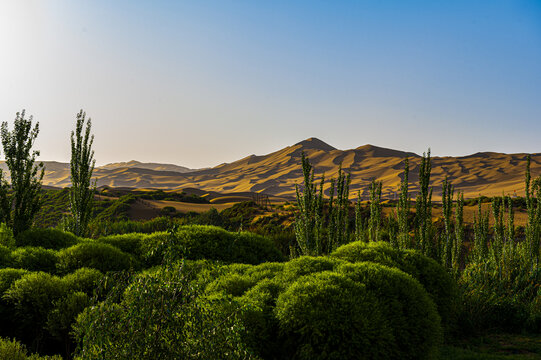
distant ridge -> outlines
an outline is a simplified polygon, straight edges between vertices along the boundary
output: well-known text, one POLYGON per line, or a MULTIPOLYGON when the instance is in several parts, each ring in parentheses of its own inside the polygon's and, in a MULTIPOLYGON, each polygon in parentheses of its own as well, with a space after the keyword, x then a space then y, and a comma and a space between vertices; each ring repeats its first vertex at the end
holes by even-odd
POLYGON ((133 161, 125 162, 110 163, 99 167, 102 169, 112 170, 120 168, 138 168, 151 170, 162 171, 170 171, 182 173, 190 172, 195 170, 189 168, 177 165, 171 164, 149 163, 143 163, 138 161, 132 160, 133 161))
MULTIPOLYGON (((417 185, 420 156, 414 153, 380 147, 370 144, 347 150, 340 150, 316 138, 309 138, 266 155, 251 155, 230 163, 221 164, 212 168, 192 170, 177 165, 153 163, 143 163, 136 161, 108 164, 95 170, 95 176, 98 186, 169 189, 181 189, 192 188, 207 192, 230 193, 238 193, 259 192, 293 199, 295 195, 295 185, 302 183, 301 155, 303 151, 314 167, 316 181, 324 174, 327 180, 336 176, 339 167, 351 174, 351 198, 355 197, 359 190, 365 200, 368 196, 368 189, 373 179, 383 181, 383 198, 396 199, 403 172, 405 156, 409 157, 410 167, 410 189, 413 199, 417 190, 417 185)), ((524 191, 524 173, 526 165, 526 154, 509 154, 490 152, 483 152, 461 157, 432 157, 431 185, 434 190, 434 200, 438 201, 443 181, 447 176, 455 187, 455 191, 463 191, 466 198, 476 197, 480 194, 491 196, 504 194, 522 195, 524 191)), ((56 162, 45 162, 46 172, 43 182, 45 186, 65 187, 70 186, 69 164, 56 162)), ((541 174, 541 154, 531 154, 531 167, 532 179, 541 174)), ((326 181, 325 189, 327 192, 331 181, 326 181)), ((5 168, 5 164, 0 161, 0 167, 5 168)))

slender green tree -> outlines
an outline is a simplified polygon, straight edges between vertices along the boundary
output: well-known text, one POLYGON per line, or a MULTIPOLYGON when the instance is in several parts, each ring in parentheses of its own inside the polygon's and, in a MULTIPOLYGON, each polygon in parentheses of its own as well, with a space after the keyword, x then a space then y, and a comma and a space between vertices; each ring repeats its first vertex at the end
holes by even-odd
POLYGON ((328 253, 332 252, 336 247, 348 242, 349 238, 348 218, 349 214, 349 198, 350 174, 346 174, 342 171, 342 167, 340 164, 337 180, 331 179, 331 190, 329 206, 329 222, 328 241, 327 248, 324 250, 328 253), (336 197, 334 200, 334 194, 336 188, 336 197))
POLYGON ((462 191, 457 196, 457 200, 455 206, 455 222, 454 227, 455 233, 452 250, 452 266, 455 273, 458 277, 459 272, 462 247, 465 239, 464 224, 464 210, 463 212, 464 204, 464 196, 462 191))
POLYGON ((86 113, 81 110, 76 116, 76 125, 75 130, 71 134, 71 159, 70 164, 71 174, 70 205, 70 215, 66 222, 66 229, 79 236, 85 236, 92 213, 92 209, 95 187, 95 182, 92 184, 92 176, 95 165, 94 154, 92 147, 94 137, 91 133, 91 118, 86 119, 86 113))
POLYGON ((362 218, 362 209, 361 196, 361 192, 359 189, 357 196, 357 200, 355 206, 355 241, 365 241, 365 224, 362 218))
POLYGON ((303 152, 301 159, 304 182, 302 194, 298 186, 296 186, 296 191, 298 211, 295 218, 295 232, 297 243, 297 248, 291 249, 291 257, 295 256, 300 253, 302 255, 322 255, 322 222, 323 194, 324 176, 322 177, 318 193, 316 184, 314 182, 314 169, 303 152))
POLYGON ((450 268, 452 263, 452 250, 454 241, 451 226, 451 219, 453 204, 453 198, 454 190, 453 186, 449 182, 447 176, 446 176, 443 183, 442 192, 442 210, 444 222, 444 237, 445 235, 443 250, 443 256, 442 263, 445 267, 450 268))
POLYGON ((12 230, 15 236, 25 230, 31 227, 34 217, 41 205, 41 182, 44 174, 43 163, 36 163, 36 157, 40 155, 38 150, 32 150, 35 140, 39 132, 39 122, 32 126, 32 116, 25 120, 25 110, 17 114, 14 123, 14 129, 10 132, 7 121, 2 123, 1 132, 2 144, 11 181, 11 190, 9 194, 2 180, 0 194, 4 220, 12 230))
POLYGON ((474 240, 472 252, 472 256, 475 262, 481 263, 486 261, 488 254, 489 232, 489 212, 483 212, 482 207, 482 200, 480 195, 478 201, 478 209, 477 213, 474 217, 474 240))
POLYGON ((410 229, 408 218, 410 211, 410 200, 408 192, 409 170, 409 160, 407 156, 405 159, 404 173, 400 188, 401 191, 399 200, 397 206, 398 237, 398 247, 405 249, 411 247, 411 242, 409 233, 410 229))
POLYGON ((416 231, 417 247, 426 255, 433 257, 435 256, 433 247, 433 242, 431 238, 432 232, 432 188, 429 189, 431 169, 431 165, 430 148, 427 153, 423 155, 419 169, 419 193, 416 199, 416 231))
POLYGON ((382 209, 381 202, 382 186, 382 182, 377 182, 374 180, 372 180, 370 192, 370 208, 369 231, 369 241, 378 241, 380 237, 381 219, 382 209))

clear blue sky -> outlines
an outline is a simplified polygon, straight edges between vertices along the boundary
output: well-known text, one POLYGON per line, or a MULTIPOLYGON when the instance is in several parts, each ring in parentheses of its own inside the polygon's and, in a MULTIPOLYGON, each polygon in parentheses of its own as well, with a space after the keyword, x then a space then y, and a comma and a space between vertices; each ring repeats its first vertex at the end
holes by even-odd
POLYGON ((69 136, 78 110, 83 107, 92 118, 97 163, 132 160, 166 162, 192 167, 205 167, 236 160, 252 153, 265 154, 309 137, 317 137, 342 150, 368 143, 422 154, 430 145, 434 155, 463 155, 480 151, 541 152, 541 0, 432 1, 132 1, 5 0, 0 3, 0 120, 12 122, 16 112, 24 108, 40 123, 41 130, 37 144, 44 160, 69 161, 69 136))

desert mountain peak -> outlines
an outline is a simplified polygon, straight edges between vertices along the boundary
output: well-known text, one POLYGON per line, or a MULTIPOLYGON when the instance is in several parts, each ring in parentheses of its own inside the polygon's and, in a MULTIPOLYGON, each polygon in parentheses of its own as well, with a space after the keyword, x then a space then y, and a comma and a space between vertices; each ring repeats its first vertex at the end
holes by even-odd
POLYGON ((301 146, 302 149, 309 149, 316 150, 329 151, 336 150, 336 148, 335 148, 321 140, 317 138, 313 137, 307 139, 295 144, 294 146, 301 146))
POLYGON ((367 144, 358 147, 354 150, 358 153, 360 153, 365 156, 376 157, 398 157, 400 158, 408 156, 409 157, 419 157, 419 155, 411 152, 407 152, 391 149, 376 146, 371 144, 367 144))

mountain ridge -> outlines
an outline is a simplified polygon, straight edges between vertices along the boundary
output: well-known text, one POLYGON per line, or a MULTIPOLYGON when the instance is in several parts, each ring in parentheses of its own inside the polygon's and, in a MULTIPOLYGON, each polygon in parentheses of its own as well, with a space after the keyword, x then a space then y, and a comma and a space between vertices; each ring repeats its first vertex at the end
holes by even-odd
MULTIPOLYGON (((403 173, 405 156, 409 157, 410 169, 410 189, 413 196, 417 190, 418 170, 421 157, 414 153, 380 147, 368 144, 360 146, 354 149, 340 150, 316 138, 310 138, 265 155, 250 155, 239 160, 204 169, 190 169, 178 165, 154 163, 143 163, 135 161, 112 163, 96 168, 94 174, 98 186, 168 189, 194 188, 221 193, 236 192, 257 192, 291 198, 295 197, 295 186, 302 183, 301 156, 303 152, 314 166, 316 182, 324 173, 326 179, 335 177, 340 167, 351 174, 351 199, 360 191, 363 198, 367 198, 368 189, 373 179, 383 182, 383 198, 396 198, 403 173)), ((446 175, 455 187, 455 191, 462 191, 466 197, 476 197, 480 194, 491 196, 505 194, 522 195, 524 188, 524 174, 526 166, 526 153, 511 154, 488 152, 480 152, 475 154, 457 157, 432 157, 432 169, 431 184, 434 188, 435 200, 438 199, 443 181, 446 175)), ((65 187, 70 186, 69 164, 57 162, 45 162, 46 173, 42 183, 47 186, 65 187)), ((541 153, 532 154, 531 170, 533 178, 541 174, 541 153)), ((327 180, 324 189, 328 191, 331 182, 327 180)), ((5 168, 5 164, 1 163, 0 167, 5 168)))

